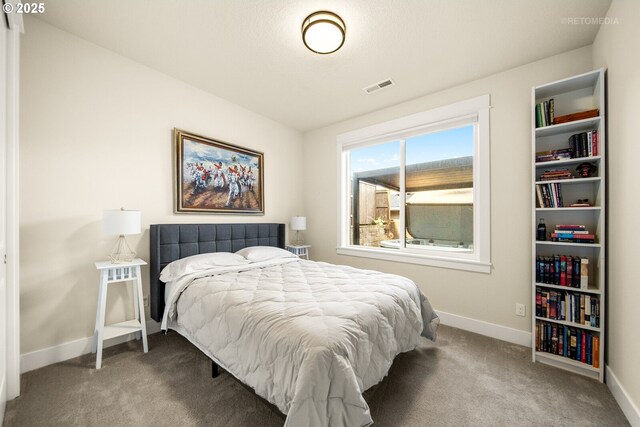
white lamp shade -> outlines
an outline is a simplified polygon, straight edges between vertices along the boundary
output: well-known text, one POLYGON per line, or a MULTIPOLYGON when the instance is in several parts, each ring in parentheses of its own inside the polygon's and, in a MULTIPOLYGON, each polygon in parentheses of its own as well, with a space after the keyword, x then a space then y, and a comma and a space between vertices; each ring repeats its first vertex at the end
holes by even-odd
POLYGON ((120 235, 139 234, 141 231, 141 212, 137 210, 126 210, 123 209, 119 210, 103 210, 103 232, 108 235, 120 235))
POLYGON ((295 217, 291 217, 290 226, 291 229, 297 231, 306 230, 306 217, 300 216, 293 216, 295 217))

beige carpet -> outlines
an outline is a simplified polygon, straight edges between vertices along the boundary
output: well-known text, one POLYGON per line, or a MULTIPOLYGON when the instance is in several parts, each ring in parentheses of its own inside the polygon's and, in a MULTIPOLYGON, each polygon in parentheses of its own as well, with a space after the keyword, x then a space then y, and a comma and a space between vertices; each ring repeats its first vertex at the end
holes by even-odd
MULTIPOLYGON (((385 380, 365 393, 376 426, 628 426, 627 421, 605 385, 552 367, 530 363, 530 349, 452 328, 442 326, 436 345, 425 340, 417 350, 398 356, 385 380)), ((156 334, 149 337, 150 353, 143 354, 139 342, 131 342, 105 349, 103 370, 93 370, 95 356, 87 355, 22 375, 22 397, 8 403, 4 423, 6 427, 21 426, 282 426, 283 420, 226 373, 215 379, 210 378, 210 362, 202 353, 175 332, 166 335, 156 334)))

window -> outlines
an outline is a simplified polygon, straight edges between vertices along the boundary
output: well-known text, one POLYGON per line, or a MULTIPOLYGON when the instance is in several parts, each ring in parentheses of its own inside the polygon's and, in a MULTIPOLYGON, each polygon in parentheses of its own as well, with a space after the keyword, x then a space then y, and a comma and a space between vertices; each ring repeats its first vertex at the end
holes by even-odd
POLYGON ((338 136, 341 175, 339 197, 339 242, 338 253, 484 272, 490 272, 489 96, 480 97, 343 134, 338 136))

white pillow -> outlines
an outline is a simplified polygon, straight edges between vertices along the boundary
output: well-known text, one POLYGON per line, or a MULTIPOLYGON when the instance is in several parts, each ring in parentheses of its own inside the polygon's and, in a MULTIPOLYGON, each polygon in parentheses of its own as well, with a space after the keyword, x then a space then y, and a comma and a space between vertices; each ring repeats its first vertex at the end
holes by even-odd
POLYGON ((286 250, 277 247, 267 246, 255 246, 242 249, 235 253, 244 257, 251 262, 257 262, 271 260, 275 259, 290 258, 296 258, 296 255, 286 250))
POLYGON ((217 252, 215 253, 205 253, 184 258, 170 263, 163 269, 160 275, 160 280, 166 283, 174 280, 186 274, 215 267, 244 265, 250 262, 242 256, 234 253, 226 252, 217 252))

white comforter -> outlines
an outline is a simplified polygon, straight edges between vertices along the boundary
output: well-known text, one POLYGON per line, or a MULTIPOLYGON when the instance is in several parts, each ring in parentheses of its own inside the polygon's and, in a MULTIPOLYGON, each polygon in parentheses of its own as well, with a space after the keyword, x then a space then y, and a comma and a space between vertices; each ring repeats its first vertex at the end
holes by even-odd
POLYGON ((162 327, 175 329, 241 381, 255 389, 256 393, 276 405, 287 417, 285 426, 365 426, 373 423, 368 406, 361 393, 383 379, 397 354, 412 350, 417 346, 420 334, 434 340, 439 321, 425 297, 413 282, 404 277, 349 267, 296 259, 285 259, 242 266, 219 268, 186 276, 167 285, 167 302, 162 327))

